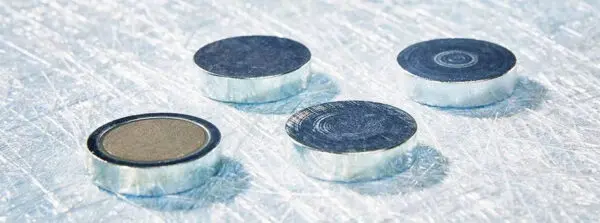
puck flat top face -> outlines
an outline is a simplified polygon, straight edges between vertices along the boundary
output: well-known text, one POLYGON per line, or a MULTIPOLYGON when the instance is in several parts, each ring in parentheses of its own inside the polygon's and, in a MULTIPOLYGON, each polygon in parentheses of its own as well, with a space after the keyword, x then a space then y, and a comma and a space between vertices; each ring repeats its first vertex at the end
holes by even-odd
POLYGON ((116 120, 101 127, 92 134, 88 140, 88 147, 93 154, 106 161, 113 163, 138 167, 168 165, 186 161, 202 157, 215 147, 220 138, 220 134, 213 125, 201 119, 190 116, 164 113, 161 115, 157 113, 132 116, 116 120))
POLYGON ((336 154, 365 152, 390 149, 402 144, 412 137, 417 132, 417 124, 413 117, 404 111, 389 105, 374 102, 362 101, 338 101, 313 106, 297 112, 286 122, 286 130, 288 135, 297 142, 314 150, 336 154))
POLYGON ((106 133, 102 140, 102 150, 109 155, 120 159, 138 162, 153 162, 180 159, 191 154, 200 149, 207 143, 207 132, 200 126, 188 121, 176 119, 162 118, 139 120, 124 124, 113 129, 106 133))
POLYGON ((311 54, 308 48, 299 42, 290 39, 271 36, 240 36, 219 40, 206 45, 199 49, 194 56, 194 61, 199 67, 213 75, 234 78, 253 78, 280 75, 295 71, 310 61, 311 54))
POLYGON ((501 76, 511 70, 516 65, 516 57, 511 51, 497 44, 481 40, 452 38, 454 39, 436 39, 417 43, 410 46, 401 51, 397 57, 397 61, 402 68, 414 75, 430 80, 448 82, 461 82, 493 79, 501 76))

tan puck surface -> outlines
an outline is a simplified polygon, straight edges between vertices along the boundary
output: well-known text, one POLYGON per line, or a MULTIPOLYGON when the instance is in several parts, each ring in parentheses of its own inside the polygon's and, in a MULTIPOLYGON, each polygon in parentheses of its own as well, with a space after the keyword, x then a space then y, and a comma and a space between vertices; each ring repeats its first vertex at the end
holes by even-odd
POLYGON ((174 160, 183 158, 192 154, 203 148, 208 140, 208 134, 204 128, 189 121, 171 118, 153 118, 151 119, 143 119, 123 124, 111 130, 105 134, 101 141, 102 149, 108 155, 121 160, 125 160, 137 162, 154 162, 174 160))

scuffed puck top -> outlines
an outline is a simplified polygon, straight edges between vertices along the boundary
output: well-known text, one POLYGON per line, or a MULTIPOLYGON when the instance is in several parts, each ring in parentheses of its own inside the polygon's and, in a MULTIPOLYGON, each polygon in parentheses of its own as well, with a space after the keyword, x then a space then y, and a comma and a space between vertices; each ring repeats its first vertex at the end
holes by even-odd
POLYGON ((220 40, 211 43, 204 46, 197 51, 194 56, 194 61, 199 67, 213 75, 234 78, 252 78, 279 75, 291 72, 298 69, 307 63, 311 59, 311 54, 308 48, 299 42, 290 39, 271 36, 240 36, 220 40))
POLYGON ((513 68, 516 63, 516 57, 511 51, 497 44, 481 40, 453 38, 455 39, 436 39, 417 43, 410 46, 400 52, 396 60, 402 68, 414 75, 424 78, 436 81, 451 82, 459 82, 483 80, 496 78, 501 76, 513 68))
POLYGON ((404 111, 389 105, 374 102, 362 101, 340 101, 326 103, 310 107, 296 113, 287 121, 286 126, 287 134, 298 143, 318 151, 333 153, 352 153, 391 149, 402 144, 412 137, 417 132, 417 125, 413 117, 404 111))

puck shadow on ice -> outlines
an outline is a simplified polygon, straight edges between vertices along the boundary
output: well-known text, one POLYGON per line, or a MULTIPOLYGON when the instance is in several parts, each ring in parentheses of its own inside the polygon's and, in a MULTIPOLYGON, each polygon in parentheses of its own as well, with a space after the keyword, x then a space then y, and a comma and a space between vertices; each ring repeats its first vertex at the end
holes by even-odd
POLYGON ((414 149, 410 151, 404 156, 399 158, 397 162, 391 162, 387 167, 388 176, 379 180, 373 181, 354 183, 343 183, 345 187, 364 195, 373 196, 404 194, 411 192, 423 190, 441 183, 447 175, 449 162, 446 157, 441 154, 438 150, 428 145, 419 144, 414 149))
POLYGON ((454 108, 432 107, 455 115, 469 117, 484 118, 509 117, 518 114, 527 109, 536 110, 540 108, 548 98, 548 90, 545 86, 538 82, 524 77, 520 77, 513 93, 509 98, 489 105, 465 109, 466 108, 454 108))
POLYGON ((191 210, 199 208, 207 207, 214 204, 231 202, 240 194, 247 190, 250 185, 251 177, 240 162, 228 157, 223 157, 220 164, 221 166, 219 172, 197 188, 193 188, 189 190, 175 194, 157 197, 146 197, 125 195, 119 197, 140 206, 146 208, 163 211, 172 211, 191 210))

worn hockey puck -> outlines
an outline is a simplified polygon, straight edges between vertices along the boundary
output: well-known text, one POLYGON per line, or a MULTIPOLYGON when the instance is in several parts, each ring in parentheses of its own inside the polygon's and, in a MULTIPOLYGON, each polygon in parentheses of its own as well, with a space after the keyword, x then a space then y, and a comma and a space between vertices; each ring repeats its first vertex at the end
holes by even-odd
POLYGON ((319 179, 335 181, 356 181, 376 179, 384 176, 382 169, 416 145, 417 124, 414 118, 404 111, 389 105, 366 101, 338 101, 318 105, 307 108, 296 113, 287 121, 286 126, 287 133, 294 143, 294 160, 300 169, 308 175, 319 179))

